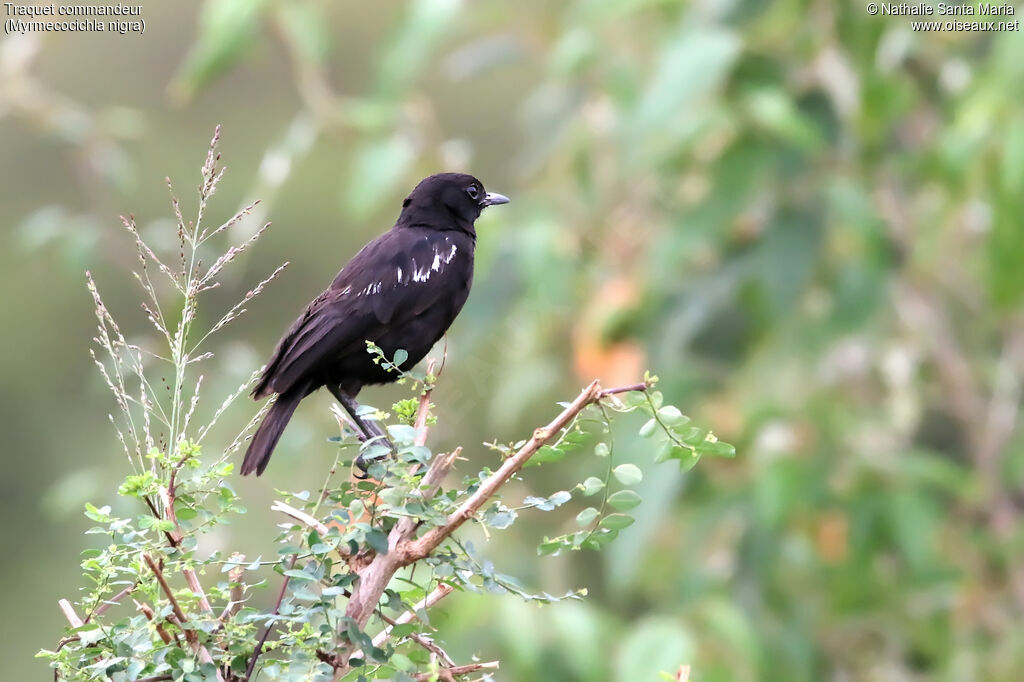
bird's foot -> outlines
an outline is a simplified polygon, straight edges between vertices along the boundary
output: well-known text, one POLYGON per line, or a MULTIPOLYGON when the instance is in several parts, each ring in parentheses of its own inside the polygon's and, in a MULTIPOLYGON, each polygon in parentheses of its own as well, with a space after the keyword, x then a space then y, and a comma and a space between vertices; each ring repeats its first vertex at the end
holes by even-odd
POLYGON ((362 451, 357 457, 354 463, 355 467, 359 469, 360 474, 355 474, 356 479, 363 480, 369 478, 368 470, 372 463, 378 460, 395 455, 397 450, 388 437, 378 430, 376 434, 369 437, 363 434, 361 438, 363 442, 362 451), (381 452, 380 449, 386 449, 386 452, 381 452))

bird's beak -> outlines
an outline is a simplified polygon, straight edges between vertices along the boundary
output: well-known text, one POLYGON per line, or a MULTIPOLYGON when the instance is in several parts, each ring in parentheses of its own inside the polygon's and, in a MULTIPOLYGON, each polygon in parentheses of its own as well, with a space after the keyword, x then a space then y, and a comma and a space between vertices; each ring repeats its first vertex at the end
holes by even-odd
POLYGON ((510 202, 510 198, 498 193, 487 193, 484 199, 480 204, 481 208, 487 206, 505 204, 510 202))

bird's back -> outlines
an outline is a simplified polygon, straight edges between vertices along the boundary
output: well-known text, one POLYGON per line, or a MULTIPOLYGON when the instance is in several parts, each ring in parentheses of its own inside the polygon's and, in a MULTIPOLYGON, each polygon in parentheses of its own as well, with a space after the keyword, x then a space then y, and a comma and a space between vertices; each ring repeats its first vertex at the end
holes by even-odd
POLYGON ((389 359, 400 348, 409 354, 401 368, 408 369, 420 360, 447 330, 466 302, 472 281, 475 237, 459 230, 442 231, 413 227, 396 227, 365 246, 338 274, 330 286, 311 303, 280 340, 253 394, 257 397, 286 392, 299 385, 308 393, 325 384, 339 385, 353 396, 364 384, 385 383, 398 377, 375 363, 366 348, 366 341, 373 341, 389 359))

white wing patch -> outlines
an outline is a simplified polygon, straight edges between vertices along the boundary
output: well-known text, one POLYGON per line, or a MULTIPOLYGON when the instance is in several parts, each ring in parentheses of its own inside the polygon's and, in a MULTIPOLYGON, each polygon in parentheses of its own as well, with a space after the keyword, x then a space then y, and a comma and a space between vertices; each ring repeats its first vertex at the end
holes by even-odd
POLYGON ((404 286, 410 283, 416 283, 425 282, 429 280, 433 272, 437 272, 441 269, 441 265, 450 263, 457 253, 457 246, 451 243, 451 249, 446 253, 435 248, 433 260, 429 267, 418 267, 414 258, 412 262, 413 267, 410 279, 402 279, 400 274, 398 282, 404 286))
MULTIPOLYGON (((450 244, 450 250, 446 250, 444 246, 434 249, 434 256, 430 266, 418 267, 415 257, 411 263, 411 270, 406 270, 401 267, 396 267, 396 285, 406 286, 412 283, 420 283, 428 281, 434 272, 439 272, 443 264, 447 265, 453 260, 457 252, 457 246, 446 239, 446 244, 450 244)), ((380 294, 383 289, 383 280, 369 284, 361 290, 355 293, 355 297, 380 294)), ((352 286, 348 285, 339 294, 346 295, 351 292, 352 286)))
POLYGON ((382 290, 383 284, 380 280, 378 282, 369 284, 362 290, 356 294, 357 297, 364 295, 371 295, 378 294, 382 290))

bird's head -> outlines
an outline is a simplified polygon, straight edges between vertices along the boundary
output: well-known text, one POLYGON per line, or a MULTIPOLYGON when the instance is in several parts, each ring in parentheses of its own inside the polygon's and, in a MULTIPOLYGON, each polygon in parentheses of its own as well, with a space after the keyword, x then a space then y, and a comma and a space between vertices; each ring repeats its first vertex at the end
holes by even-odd
POLYGON ((398 225, 425 227, 442 230, 456 229, 475 234, 474 223, 486 206, 509 203, 507 196, 496 193, 488 193, 481 182, 471 175, 458 173, 442 173, 429 176, 420 182, 403 202, 403 209, 398 221, 398 225))

